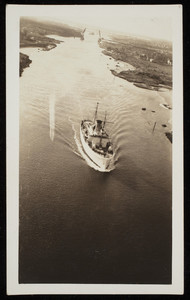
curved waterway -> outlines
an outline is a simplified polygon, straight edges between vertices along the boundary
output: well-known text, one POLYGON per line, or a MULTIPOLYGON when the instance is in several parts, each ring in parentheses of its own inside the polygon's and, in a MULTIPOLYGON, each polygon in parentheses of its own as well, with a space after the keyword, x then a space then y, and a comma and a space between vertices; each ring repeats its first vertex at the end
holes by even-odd
POLYGON ((164 133, 171 129, 172 110, 165 109, 160 104, 171 104, 172 93, 168 91, 156 92, 138 88, 131 83, 114 76, 110 70, 118 63, 103 54, 97 42, 97 36, 87 35, 84 41, 72 38, 60 38, 63 42, 49 52, 34 48, 22 48, 21 52, 28 54, 32 62, 29 68, 25 69, 20 80, 20 178, 19 279, 21 283, 158 283, 171 283, 172 175, 172 162, 171 157, 172 145, 164 133), (97 100, 100 104, 98 117, 103 118, 106 110, 108 120, 112 122, 106 125, 107 130, 111 136, 116 154, 114 167, 108 173, 102 173, 96 170, 87 159, 82 149, 79 137, 79 128, 82 118, 93 118, 97 100))

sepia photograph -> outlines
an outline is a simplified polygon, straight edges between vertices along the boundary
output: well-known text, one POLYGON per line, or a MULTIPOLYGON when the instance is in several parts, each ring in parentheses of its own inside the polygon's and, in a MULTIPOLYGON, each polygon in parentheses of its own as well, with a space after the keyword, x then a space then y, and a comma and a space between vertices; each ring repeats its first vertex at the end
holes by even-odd
POLYGON ((182 11, 181 5, 65 5, 57 6, 45 5, 7 5, 7 151, 8 159, 7 168, 8 178, 7 199, 8 211, 7 294, 98 294, 156 294, 183 293, 183 208, 182 185, 182 113, 183 109, 182 84, 182 11))

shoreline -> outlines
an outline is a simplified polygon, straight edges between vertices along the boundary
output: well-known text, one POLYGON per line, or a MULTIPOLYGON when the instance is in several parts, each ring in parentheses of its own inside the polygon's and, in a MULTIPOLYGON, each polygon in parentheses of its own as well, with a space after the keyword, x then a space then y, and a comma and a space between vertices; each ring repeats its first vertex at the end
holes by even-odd
POLYGON ((113 75, 128 81, 129 82, 130 82, 137 87, 145 89, 154 91, 158 91, 162 92, 164 88, 165 89, 168 90, 172 90, 172 87, 164 84, 165 83, 160 83, 155 80, 154 82, 151 77, 148 73, 146 74, 142 74, 142 72, 140 72, 133 70, 124 70, 120 72, 118 72, 115 70, 111 69, 110 71, 111 71, 113 75))
POLYGON ((52 35, 64 37, 76 37, 81 38, 81 33, 79 29, 73 28, 62 24, 54 23, 50 23, 49 21, 45 22, 36 21, 26 17, 22 17, 20 21, 20 76, 22 76, 24 69, 28 67, 32 62, 28 55, 22 53, 22 48, 42 48, 41 51, 49 51, 55 48, 59 44, 63 42, 55 38, 47 36, 52 35))
MULTIPOLYGON (((149 61, 140 60, 139 56, 137 60, 137 54, 132 52, 134 51, 131 45, 127 45, 125 50, 123 44, 120 49, 120 42, 113 43, 109 41, 105 40, 101 40, 99 43, 100 48, 103 48, 102 53, 103 54, 108 57, 109 64, 109 69, 114 76, 121 78, 131 83, 136 87, 160 93, 167 93, 172 91, 172 77, 170 73, 171 69, 170 66, 155 64, 149 61)), ((171 126, 167 123, 160 124, 160 126, 167 129, 162 131, 164 135, 172 145, 173 134, 171 126)), ((161 96, 162 102, 160 104, 161 107, 165 109, 172 110, 172 104, 170 103, 168 104, 167 98, 161 96)), ((141 109, 144 111, 149 110, 155 113, 155 111, 145 107, 141 109)))
POLYGON ((20 62, 19 73, 19 77, 21 77, 23 72, 25 68, 29 67, 32 62, 32 61, 29 57, 29 56, 20 52, 19 55, 20 53, 20 62))
POLYGON ((173 135, 173 132, 171 131, 167 131, 169 132, 165 132, 165 135, 172 144, 173 135))
POLYGON ((99 46, 103 49, 102 52, 105 55, 110 57, 115 60, 115 62, 119 61, 130 64, 134 68, 128 69, 124 67, 118 71, 116 67, 114 69, 110 69, 113 75, 119 77, 132 83, 137 87, 154 91, 163 91, 163 89, 172 90, 172 67, 166 62, 161 61, 165 59, 170 52, 166 55, 165 53, 160 54, 160 49, 155 46, 150 47, 150 45, 144 45, 135 40, 135 44, 134 42, 126 39, 124 42, 116 39, 116 42, 114 41, 103 39, 99 40, 99 46), (153 57, 157 55, 159 57, 160 61, 155 59, 155 61, 149 57, 153 57), (146 50, 148 54, 144 54, 143 52, 147 53, 146 50))
MULTIPOLYGON (((28 55, 21 52, 23 48, 40 48, 41 51, 49 51, 57 47, 58 44, 62 43, 62 41, 56 40, 52 38, 53 43, 49 40, 45 43, 38 42, 32 43, 24 43, 26 44, 20 43, 20 77, 21 77, 23 72, 25 68, 29 67, 32 62, 28 55)), ((48 39, 50 39, 49 37, 48 39)))

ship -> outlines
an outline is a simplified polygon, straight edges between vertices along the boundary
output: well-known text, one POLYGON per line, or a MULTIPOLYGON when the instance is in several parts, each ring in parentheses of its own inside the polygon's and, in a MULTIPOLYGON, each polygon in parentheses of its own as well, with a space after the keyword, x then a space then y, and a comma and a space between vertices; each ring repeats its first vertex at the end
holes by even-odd
MULTIPOLYGON (((97 119, 98 105, 100 104, 97 102, 94 118, 93 120, 83 120, 81 121, 80 130, 80 137, 82 146, 84 151, 91 161, 98 167, 97 169, 101 171, 108 171, 111 166, 113 165, 113 161, 114 155, 113 146, 110 138, 108 134, 105 129, 105 126, 107 122, 106 119, 106 112, 104 120, 97 119)), ((111 123, 113 122, 108 122, 111 123)))

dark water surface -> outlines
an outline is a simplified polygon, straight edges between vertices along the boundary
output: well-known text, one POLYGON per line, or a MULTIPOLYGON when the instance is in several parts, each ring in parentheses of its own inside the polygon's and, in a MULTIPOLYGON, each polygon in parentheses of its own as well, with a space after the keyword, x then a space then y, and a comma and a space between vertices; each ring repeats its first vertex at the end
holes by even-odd
POLYGON ((172 185, 172 173, 171 144, 164 133, 171 124, 171 111, 159 106, 163 103, 171 103, 171 92, 157 92, 140 89, 125 81, 112 75, 110 71, 114 62, 102 54, 95 37, 90 35, 86 40, 68 38, 54 49, 46 52, 36 49, 23 49, 22 53, 28 53, 32 61, 31 67, 25 69, 20 81, 20 180, 19 277, 20 283, 165 283, 171 283, 172 185), (82 118, 92 117, 97 101, 100 102, 99 118, 103 117, 106 109, 110 121, 115 122, 107 124, 107 129, 111 134, 116 153, 115 162, 115 169, 108 173, 102 173, 92 168, 84 158, 79 139, 79 126, 82 118), (156 121, 155 133, 151 132, 156 121), (166 123, 167 129, 161 126, 166 123), (142 107, 146 107, 146 111, 142 111, 142 107))

